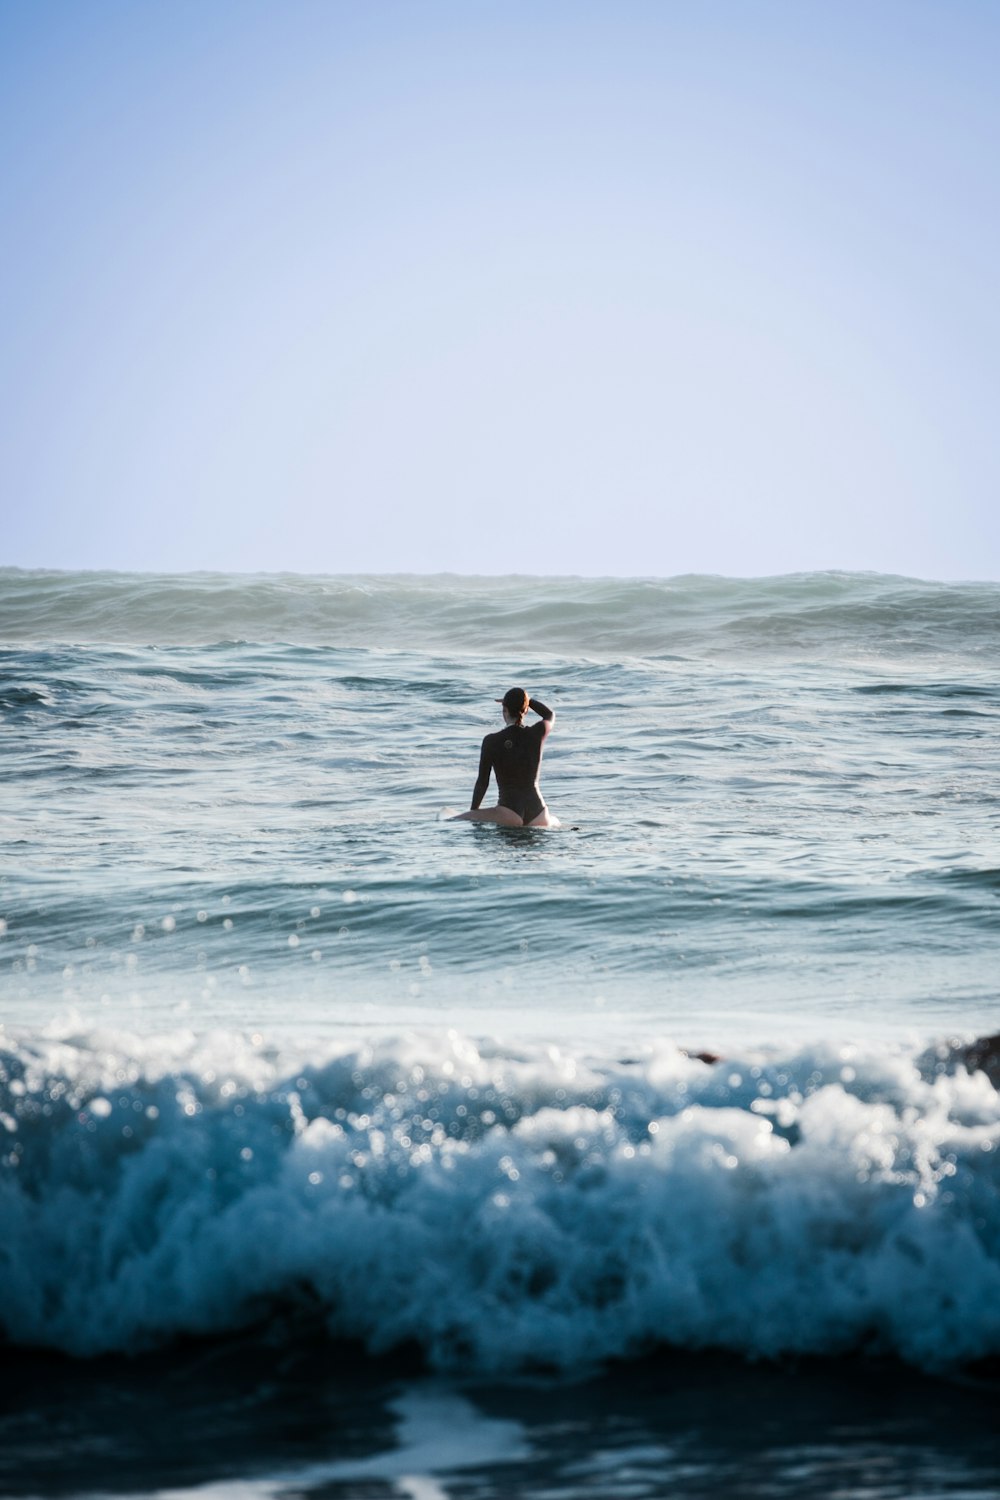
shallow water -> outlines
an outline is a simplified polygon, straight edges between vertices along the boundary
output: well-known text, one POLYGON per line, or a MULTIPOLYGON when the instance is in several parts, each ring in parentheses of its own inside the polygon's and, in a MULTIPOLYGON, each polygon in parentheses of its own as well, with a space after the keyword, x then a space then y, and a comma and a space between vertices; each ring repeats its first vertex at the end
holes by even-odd
POLYGON ((33 1495, 200 1496, 205 1500, 495 1500, 514 1495, 530 1500, 656 1500, 667 1495, 692 1500, 725 1495, 772 1500, 825 1500, 833 1494, 877 1500, 991 1500, 1000 1485, 1000 1441, 995 1434, 995 1390, 981 1383, 943 1384, 879 1365, 829 1363, 746 1367, 719 1356, 663 1356, 558 1385, 537 1376, 500 1384, 404 1375, 316 1345, 255 1339, 209 1351, 200 1347, 141 1362, 99 1361, 86 1371, 29 1355, 0 1375, 0 1495, 24 1496, 24 1473, 31 1472, 33 1495))

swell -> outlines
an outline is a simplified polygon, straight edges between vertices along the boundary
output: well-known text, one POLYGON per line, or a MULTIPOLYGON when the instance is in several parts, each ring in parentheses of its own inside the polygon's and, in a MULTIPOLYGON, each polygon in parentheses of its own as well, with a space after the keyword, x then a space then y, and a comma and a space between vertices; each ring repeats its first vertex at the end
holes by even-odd
MULTIPOLYGON (((568 985, 581 970, 662 980, 671 974, 754 968, 754 950, 773 947, 810 955, 810 969, 841 948, 848 932, 853 954, 903 955, 934 950, 988 954, 996 948, 996 909, 1000 872, 991 868, 918 870, 881 885, 716 873, 710 878, 676 876, 667 892, 657 875, 607 876, 598 887, 581 891, 578 876, 549 870, 520 876, 516 883, 438 872, 326 879, 326 884, 300 879, 151 880, 128 867, 95 891, 79 859, 73 875, 22 874, 18 894, 5 894, 0 956, 10 964, 9 976, 52 1001, 65 966, 91 998, 113 982, 181 988, 205 973, 231 979, 238 974, 285 989, 325 987, 333 995, 349 974, 386 976, 422 964, 422 978, 518 972, 568 985)), ((816 982, 816 976, 799 966, 799 983, 816 982)), ((34 854, 32 842, 24 839, 25 862, 34 854)))
POLYGON ((975 658, 995 649, 1000 635, 1000 585, 938 583, 871 574, 822 573, 750 580, 698 576, 658 579, 262 575, 66 573, 0 569, 0 640, 11 642, 94 642, 130 644, 200 645, 228 641, 458 651, 495 650, 498 643, 530 643, 532 650, 592 657, 695 655, 753 651, 787 654, 859 653, 863 656, 928 657, 954 651, 975 658))

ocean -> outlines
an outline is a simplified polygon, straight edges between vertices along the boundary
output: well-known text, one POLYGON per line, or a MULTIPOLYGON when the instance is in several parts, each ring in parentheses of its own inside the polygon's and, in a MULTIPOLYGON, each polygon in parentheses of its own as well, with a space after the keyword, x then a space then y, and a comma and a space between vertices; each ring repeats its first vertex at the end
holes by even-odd
POLYGON ((0 568, 0 1494, 435 1500, 674 1496, 988 1497, 1000 1492, 1000 1093, 964 1048, 1000 1028, 1000 675, 1000 586, 830 572, 754 580, 65 573, 0 568), (559 829, 514 829, 449 821, 469 803, 482 736, 500 726, 495 699, 515 684, 555 708, 541 785, 559 829))

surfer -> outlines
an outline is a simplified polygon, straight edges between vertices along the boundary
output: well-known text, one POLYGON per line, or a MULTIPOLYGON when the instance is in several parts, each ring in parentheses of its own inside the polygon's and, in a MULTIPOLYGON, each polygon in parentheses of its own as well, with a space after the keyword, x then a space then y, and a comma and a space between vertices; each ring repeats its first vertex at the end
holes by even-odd
POLYGON ((478 776, 473 791, 470 811, 457 815, 456 820, 483 821, 514 827, 557 827, 560 823, 548 810, 539 790, 538 777, 544 742, 553 726, 555 713, 521 688, 512 688, 500 699, 505 727, 483 738, 478 776), (498 805, 483 810, 481 804, 488 788, 491 772, 495 773, 498 790, 498 805), (540 717, 528 727, 522 720, 529 709, 540 717))

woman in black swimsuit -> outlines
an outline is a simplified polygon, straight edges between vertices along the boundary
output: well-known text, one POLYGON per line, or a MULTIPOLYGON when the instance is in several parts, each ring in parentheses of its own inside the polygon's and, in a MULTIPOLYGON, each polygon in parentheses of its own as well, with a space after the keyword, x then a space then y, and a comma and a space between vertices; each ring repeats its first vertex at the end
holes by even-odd
POLYGON ((544 742, 554 723, 554 712, 519 688, 511 688, 498 703, 502 703, 505 728, 483 738, 478 778, 474 787, 470 811, 457 816, 460 820, 486 821, 509 826, 548 827, 558 826, 558 820, 550 814, 540 794, 538 776, 544 742), (488 788, 491 772, 495 773, 498 789, 498 805, 484 810, 481 804, 488 788), (529 709, 540 717, 530 726, 524 726, 523 716, 529 709))

